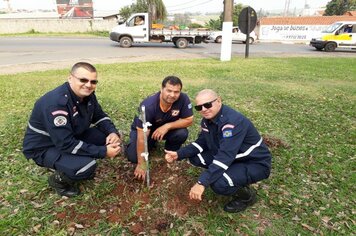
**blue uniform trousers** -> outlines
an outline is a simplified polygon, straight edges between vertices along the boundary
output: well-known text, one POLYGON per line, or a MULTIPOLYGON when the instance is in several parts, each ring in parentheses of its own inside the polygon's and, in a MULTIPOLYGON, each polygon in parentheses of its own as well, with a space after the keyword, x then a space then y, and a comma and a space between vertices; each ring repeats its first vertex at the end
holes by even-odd
MULTIPOLYGON (((81 156, 67 153, 63 153, 55 147, 51 147, 51 148, 41 151, 34 153, 34 157, 32 159, 35 161, 37 165, 46 167, 54 169, 65 174, 69 178, 73 180, 82 180, 90 178, 94 175, 95 170, 97 166, 95 159, 91 157, 87 156, 81 156)), ((84 142, 92 144, 99 146, 104 146, 106 141, 106 135, 102 132, 96 128, 90 128, 81 135, 76 138, 84 142)))
MULTIPOLYGON (((268 161, 257 162, 249 160, 247 161, 243 161, 239 160, 232 163, 222 176, 210 185, 210 186, 215 193, 222 195, 232 195, 236 192, 239 187, 243 187, 257 182, 264 179, 268 178, 270 173, 270 160, 268 161)), ((204 151, 197 156, 189 158, 190 163, 195 166, 202 167, 207 169, 213 161, 214 157, 210 151, 204 151)))
MULTIPOLYGON (((164 148, 167 150, 174 151, 178 150, 186 140, 188 136, 188 131, 185 127, 180 129, 175 129, 170 131, 164 136, 165 144, 164 148)), ((132 129, 130 133, 130 141, 127 147, 126 154, 129 161, 133 163, 137 163, 137 131, 136 129, 132 129)), ((148 137, 148 146, 149 152, 151 149, 155 147, 156 141, 156 140, 151 139, 151 136, 148 137)), ((154 132, 154 130, 150 130, 150 135, 154 132)))

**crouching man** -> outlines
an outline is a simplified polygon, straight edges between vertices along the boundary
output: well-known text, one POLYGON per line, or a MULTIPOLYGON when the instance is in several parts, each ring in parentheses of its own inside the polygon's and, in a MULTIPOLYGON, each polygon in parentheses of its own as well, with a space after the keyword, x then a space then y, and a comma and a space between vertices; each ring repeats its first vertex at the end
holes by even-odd
POLYGON ((89 63, 79 62, 74 65, 71 70, 67 82, 44 95, 36 102, 29 120, 23 143, 23 152, 27 159, 33 159, 37 165, 48 168, 55 169, 55 173, 49 177, 48 182, 51 187, 55 189, 58 194, 62 196, 72 197, 80 194, 80 190, 77 183, 79 181, 93 178, 95 173, 97 158, 114 157, 119 154, 121 141, 117 130, 111 120, 103 111, 97 100, 94 92, 97 86, 98 81, 96 68, 89 63))
POLYGON ((166 151, 165 159, 170 163, 176 160, 182 160, 189 157, 189 162, 195 166, 202 167, 206 169, 200 176, 197 182, 191 189, 189 193, 190 199, 202 200, 202 195, 207 187, 211 187, 214 192, 221 195, 232 196, 232 200, 223 207, 226 212, 234 213, 242 211, 256 202, 256 191, 249 185, 268 178, 270 174, 271 164, 271 155, 262 138, 250 120, 238 112, 227 106, 222 104, 221 99, 214 90, 206 89, 199 92, 196 97, 196 104, 195 109, 200 113, 203 118, 201 122, 201 131, 197 140, 175 152, 171 151, 166 151))

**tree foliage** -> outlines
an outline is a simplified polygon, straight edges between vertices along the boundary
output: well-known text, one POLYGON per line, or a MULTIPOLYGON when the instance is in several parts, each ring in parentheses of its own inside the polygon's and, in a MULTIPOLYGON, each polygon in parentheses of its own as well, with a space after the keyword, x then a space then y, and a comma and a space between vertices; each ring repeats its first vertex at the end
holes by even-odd
MULTIPOLYGON (((213 30, 221 30, 222 28, 222 24, 224 16, 224 12, 222 12, 219 17, 220 18, 216 20, 210 19, 209 21, 205 26, 213 30)), ((233 10, 233 14, 232 19, 233 17, 233 24, 234 26, 238 25, 238 18, 243 8, 247 7, 240 3, 239 4, 235 4, 233 10)))
POLYGON ((146 12, 150 12, 152 17, 153 22, 157 22, 155 21, 159 20, 163 21, 167 16, 167 13, 166 8, 162 0, 136 0, 136 3, 131 4, 131 6, 127 6, 120 9, 119 14, 126 20, 131 14, 135 13, 146 12))
POLYGON ((326 8, 324 15, 324 16, 339 15, 343 15, 345 12, 350 11, 356 10, 356 0, 331 0, 331 1, 327 3, 326 8))

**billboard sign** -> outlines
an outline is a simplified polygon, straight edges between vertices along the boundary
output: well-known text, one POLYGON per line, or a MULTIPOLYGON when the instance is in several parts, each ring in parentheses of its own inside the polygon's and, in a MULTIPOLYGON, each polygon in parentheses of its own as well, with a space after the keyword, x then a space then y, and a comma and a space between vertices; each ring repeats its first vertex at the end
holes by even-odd
POLYGON ((56 0, 58 13, 58 15, 59 13, 61 18, 93 18, 93 4, 92 0, 56 0))

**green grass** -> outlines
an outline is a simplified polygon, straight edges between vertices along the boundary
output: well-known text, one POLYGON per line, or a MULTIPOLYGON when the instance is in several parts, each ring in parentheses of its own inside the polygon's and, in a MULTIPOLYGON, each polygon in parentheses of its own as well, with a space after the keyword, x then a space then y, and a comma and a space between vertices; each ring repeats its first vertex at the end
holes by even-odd
MULTIPOLYGON (((221 62, 214 59, 97 65, 100 82, 97 91, 97 96, 106 112, 111 116, 118 128, 128 133, 130 124, 140 101, 147 96, 157 91, 163 78, 168 75, 178 75, 183 81, 183 90, 192 98, 201 89, 212 88, 222 96, 224 103, 239 110, 252 120, 261 133, 277 137, 290 145, 289 149, 279 148, 273 149, 273 166, 270 178, 258 184, 259 201, 254 208, 240 214, 226 214, 220 209, 225 198, 217 196, 208 190, 205 197, 213 201, 206 214, 198 214, 185 217, 173 217, 173 228, 168 230, 168 235, 181 235, 190 231, 195 235, 202 233, 206 235, 262 234, 267 235, 348 235, 355 234, 355 145, 356 135, 355 130, 356 58, 274 58, 240 59, 235 58, 230 62, 221 62)), ((58 204, 60 198, 47 187, 47 173, 32 162, 27 162, 21 152, 23 136, 30 112, 36 99, 49 90, 63 83, 66 79, 68 70, 54 70, 49 71, 0 76, 3 91, 0 95, 1 104, 0 123, 0 231, 4 235, 34 235, 37 229, 39 235, 67 235, 68 225, 56 222, 55 214, 61 212, 70 205, 102 198, 112 187, 112 182, 103 181, 98 186, 87 186, 85 194, 77 198, 65 200, 65 204, 58 204)), ((82 235, 118 235, 127 231, 127 225, 113 224, 102 218, 97 227, 86 227, 78 232, 82 235)), ((190 128, 189 141, 193 141, 198 132, 199 115, 197 113, 194 126, 190 128)), ((89 204, 78 207, 78 211, 86 213, 91 211, 89 204)), ((187 177, 196 178, 196 170, 187 169, 187 177)), ((111 160, 110 165, 121 164, 119 160, 111 160)), ((101 200, 110 203, 119 199, 103 199, 101 200)), ((132 213, 136 212, 139 202, 132 208, 132 213)), ((111 179, 114 173, 108 173, 107 179, 111 179)), ((205 201, 201 204, 209 204, 205 201)))

